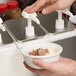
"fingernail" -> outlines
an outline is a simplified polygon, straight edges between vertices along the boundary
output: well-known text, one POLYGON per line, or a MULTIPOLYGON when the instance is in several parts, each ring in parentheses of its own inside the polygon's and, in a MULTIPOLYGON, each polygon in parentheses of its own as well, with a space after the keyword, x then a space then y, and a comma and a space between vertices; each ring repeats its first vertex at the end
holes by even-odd
POLYGON ((28 7, 27 7, 23 10, 26 11, 30 8, 28 7))
POLYGON ((47 12, 45 9, 43 10, 42 11, 43 14, 47 14, 47 12))
POLYGON ((24 11, 25 11, 29 10, 25 8, 24 11))
POLYGON ((34 64, 37 64, 38 62, 37 58, 36 60, 35 58, 33 61, 34 64))

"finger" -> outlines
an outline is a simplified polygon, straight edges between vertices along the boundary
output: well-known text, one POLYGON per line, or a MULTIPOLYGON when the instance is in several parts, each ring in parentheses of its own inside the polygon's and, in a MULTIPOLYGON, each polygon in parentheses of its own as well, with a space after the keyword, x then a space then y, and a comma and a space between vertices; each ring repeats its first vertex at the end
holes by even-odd
POLYGON ((50 1, 48 0, 40 0, 35 4, 34 5, 29 11, 26 12, 31 13, 36 12, 38 10, 42 7, 47 3, 50 1))
POLYGON ((44 60, 38 59, 34 59, 33 62, 34 64, 40 67, 49 71, 49 69, 52 73, 53 71, 53 67, 54 69, 53 64, 52 62, 51 64, 43 61, 44 60))
POLYGON ((52 12, 56 10, 57 10, 57 3, 53 3, 55 4, 50 5, 42 10, 42 12, 43 14, 47 14, 52 12))
POLYGON ((48 3, 45 4, 47 5, 45 5, 38 10, 37 11, 37 12, 42 11, 42 10, 50 5, 51 5, 57 1, 55 0, 52 1, 48 3))
POLYGON ((24 10, 25 12, 26 10, 26 12, 34 7, 38 1, 35 2, 35 3, 31 5, 26 7, 24 10))
POLYGON ((26 11, 26 12, 31 9, 32 6, 28 6, 23 10, 26 11))
POLYGON ((40 70, 35 69, 30 67, 24 62, 23 63, 27 69, 35 73, 40 74, 46 74, 47 71, 42 69, 40 70))
POLYGON ((49 3, 45 5, 38 10, 36 11, 38 12, 43 10, 41 9, 43 9, 50 5, 52 3, 49 3))

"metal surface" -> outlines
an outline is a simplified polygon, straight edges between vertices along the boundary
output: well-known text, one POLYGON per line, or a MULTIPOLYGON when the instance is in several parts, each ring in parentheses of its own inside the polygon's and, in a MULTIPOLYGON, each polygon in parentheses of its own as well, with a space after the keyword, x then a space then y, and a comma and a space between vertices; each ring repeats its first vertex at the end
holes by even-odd
POLYGON ((74 27, 67 19, 63 17, 63 18, 65 22, 64 25, 65 23, 65 28, 60 30, 57 30, 55 27, 55 22, 58 17, 57 14, 57 12, 53 12, 53 13, 46 15, 42 15, 41 13, 38 17, 41 22, 41 23, 46 29, 47 30, 52 33, 60 33, 69 31, 74 29, 74 27))
MULTIPOLYGON (((15 19, 6 21, 4 24, 5 27, 6 25, 7 30, 11 32, 10 33, 15 37, 12 37, 16 39, 17 37, 17 40, 21 40, 28 39, 28 38, 25 34, 25 28, 27 25, 27 20, 23 18, 19 18, 21 19, 15 19)), ((32 22, 33 27, 34 25, 35 31, 35 36, 30 37, 29 39, 36 38, 40 36, 45 35, 47 33, 48 33, 46 29, 40 25, 35 24, 37 23, 32 22), (45 29, 45 33, 44 31, 45 29)), ((2 35, 4 43, 7 43, 8 43, 8 41, 6 42, 6 40, 7 34, 3 33, 2 34, 2 35), (5 37, 4 38, 4 36, 5 36, 5 37)), ((8 36, 8 38, 10 41, 10 43, 12 39, 10 40, 10 36, 8 36)))
MULTIPOLYGON (((45 35, 47 32, 48 30, 48 32, 56 34, 59 33, 70 31, 74 29, 75 28, 68 20, 64 18, 65 24, 65 28, 63 30, 59 30, 55 29, 55 22, 57 18, 57 12, 53 12, 53 13, 46 15, 39 14, 38 17, 41 23, 41 24, 47 31, 44 32, 43 29, 44 31, 43 27, 42 30, 40 24, 39 26, 35 23, 34 22, 32 23, 35 28, 35 37, 32 38, 37 38, 37 37, 45 35)), ((11 31, 18 40, 24 40, 28 38, 25 36, 25 28, 27 25, 27 20, 23 18, 19 18, 21 19, 17 19, 9 20, 4 23, 8 29, 9 30, 11 31)), ((13 42, 13 41, 10 36, 9 36, 7 32, 3 32, 2 35, 3 43, 5 44, 13 42)))
POLYGON ((73 38, 70 38, 62 40, 56 42, 54 42, 59 44, 63 47, 63 51, 61 55, 61 56, 75 60, 76 60, 76 37, 71 37, 73 38))

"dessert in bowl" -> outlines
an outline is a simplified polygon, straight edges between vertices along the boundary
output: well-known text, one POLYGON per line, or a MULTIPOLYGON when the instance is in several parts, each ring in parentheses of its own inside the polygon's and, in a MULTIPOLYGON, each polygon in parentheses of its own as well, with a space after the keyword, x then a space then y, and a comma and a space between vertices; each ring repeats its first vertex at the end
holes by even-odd
POLYGON ((46 48, 48 49, 39 48, 37 49, 30 51, 32 52, 27 53, 32 56, 45 56, 54 54, 59 51, 53 48, 46 48))
POLYGON ((21 51, 23 55, 25 61, 27 65, 28 65, 33 68, 38 69, 43 69, 39 67, 34 64, 33 63, 33 59, 38 58, 44 61, 45 62, 52 63, 50 62, 58 61, 58 60, 63 48, 59 45, 54 43, 46 42, 33 42, 35 43, 30 43, 26 45, 23 47, 22 47, 21 51))

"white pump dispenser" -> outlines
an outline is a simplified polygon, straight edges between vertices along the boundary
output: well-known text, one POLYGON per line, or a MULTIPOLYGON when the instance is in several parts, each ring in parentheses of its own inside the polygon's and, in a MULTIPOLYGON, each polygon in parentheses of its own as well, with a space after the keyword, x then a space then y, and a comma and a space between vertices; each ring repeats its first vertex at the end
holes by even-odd
POLYGON ((30 14, 24 11, 23 10, 22 15, 25 19, 26 17, 28 21, 28 27, 27 25, 25 29, 26 33, 26 36, 29 37, 30 37, 35 35, 34 26, 33 28, 31 20, 35 21, 37 24, 40 24, 40 22, 37 18, 36 16, 38 15, 36 13, 30 14))
POLYGON ((64 29, 64 20, 62 18, 62 13, 59 9, 58 14, 58 19, 56 20, 56 24, 55 25, 56 29, 64 29))
MULTIPOLYGON (((0 17, 0 28, 2 31, 6 31, 2 24, 3 22, 3 21, 0 17)), ((0 45, 2 45, 2 41, 1 32, 0 35, 0 45)))
POLYGON ((67 9, 63 10, 56 10, 58 13, 58 19, 56 21, 56 29, 63 29, 64 27, 64 20, 62 18, 62 14, 60 13, 63 13, 70 16, 69 19, 71 22, 76 24, 76 15, 74 15, 67 9))
POLYGON ((67 9, 60 11, 64 13, 65 13, 65 14, 70 16, 71 17, 74 15, 67 9))
POLYGON ((67 8, 66 10, 62 10, 62 12, 70 16, 69 19, 73 24, 76 24, 76 15, 73 15, 67 8))

